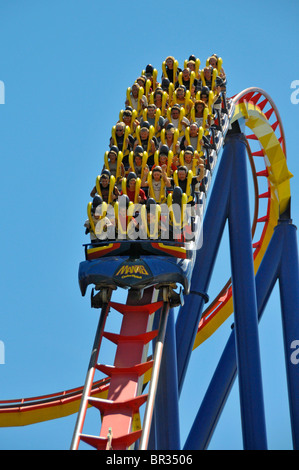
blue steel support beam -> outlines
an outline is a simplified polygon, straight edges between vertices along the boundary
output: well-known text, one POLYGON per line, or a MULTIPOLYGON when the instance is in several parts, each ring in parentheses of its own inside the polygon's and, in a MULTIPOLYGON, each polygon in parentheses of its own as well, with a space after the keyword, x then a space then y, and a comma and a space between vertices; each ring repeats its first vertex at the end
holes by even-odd
POLYGON ((225 224, 227 219, 229 199, 229 192, 231 181, 232 164, 230 148, 233 137, 225 139, 226 140, 207 209, 204 219, 203 228, 203 242, 202 246, 198 251, 196 257, 191 284, 191 293, 185 297, 184 304, 179 311, 176 323, 176 341, 177 347, 178 379, 179 393, 181 393, 186 372, 192 351, 197 330, 205 302, 203 297, 193 292, 204 294, 207 292, 218 251, 225 224))
POLYGON ((213 376, 190 431, 184 446, 184 450, 203 450, 207 449, 226 402, 235 380, 237 372, 235 344, 235 337, 234 332, 232 332, 227 343, 213 376))
POLYGON ((234 139, 231 157, 233 161, 232 182, 230 189, 229 222, 229 231, 234 313, 237 360, 243 440, 245 450, 259 450, 267 448, 263 393, 260 354, 258 332, 258 321, 252 246, 246 160, 247 158, 245 137, 241 134, 238 139, 234 139))
MULTIPOLYGON (((235 331, 233 330, 229 338, 214 374, 205 395, 184 446, 184 450, 203 450, 207 449, 219 420, 237 375, 236 353, 235 340, 235 331)), ((279 231, 275 230, 257 273, 255 278, 256 286, 258 316, 258 320, 261 319, 268 300, 278 278, 283 244, 283 239, 279 231)))
POLYGON ((294 344, 298 351, 299 341, 299 283, 298 260, 298 253, 296 233, 296 227, 289 221, 282 221, 278 227, 280 231, 283 231, 284 237, 283 253, 281 259, 279 281, 281 305, 285 356, 289 401, 293 443, 294 449, 299 451, 299 373, 298 354, 294 357, 294 344))

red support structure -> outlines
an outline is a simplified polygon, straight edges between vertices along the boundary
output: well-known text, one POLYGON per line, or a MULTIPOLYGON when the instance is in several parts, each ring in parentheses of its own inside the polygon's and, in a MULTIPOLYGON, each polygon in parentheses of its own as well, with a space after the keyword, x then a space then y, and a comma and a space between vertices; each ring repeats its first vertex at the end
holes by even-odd
POLYGON ((102 449, 125 450, 141 437, 142 430, 132 431, 132 426, 134 415, 139 412, 139 407, 146 402, 148 395, 140 395, 140 379, 153 365, 153 361, 144 361, 144 346, 157 336, 158 331, 149 330, 150 316, 163 306, 163 302, 153 302, 154 288, 149 288, 137 305, 135 299, 129 294, 126 305, 110 301, 109 306, 121 313, 123 317, 120 333, 103 332, 103 336, 117 345, 114 361, 114 365, 96 364, 95 368, 110 377, 110 383, 106 400, 88 397, 88 403, 101 411, 102 422, 100 436, 81 434, 79 439, 99 450, 102 449))

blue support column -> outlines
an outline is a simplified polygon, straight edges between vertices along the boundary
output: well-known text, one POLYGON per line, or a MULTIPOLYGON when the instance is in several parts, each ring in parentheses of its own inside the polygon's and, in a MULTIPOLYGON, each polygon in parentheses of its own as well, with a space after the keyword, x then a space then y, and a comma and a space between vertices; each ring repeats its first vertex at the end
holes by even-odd
POLYGON ((203 450, 207 449, 228 397, 235 380, 237 372, 236 361, 235 339, 234 332, 230 336, 219 362, 201 405, 184 446, 184 450, 203 450))
MULTIPOLYGON (((203 450, 207 449, 223 410, 237 375, 236 353, 235 340, 235 331, 233 330, 229 338, 201 405, 184 446, 184 450, 203 450)), ((278 277, 283 243, 283 239, 279 231, 275 230, 257 273, 255 278, 256 283, 258 318, 259 321, 263 314, 264 310, 278 277)))
POLYGON ((209 285, 224 228, 227 218, 232 167, 232 162, 230 156, 230 146, 231 138, 227 138, 216 176, 210 200, 205 215, 203 227, 203 244, 197 253, 191 284, 191 293, 185 297, 185 304, 180 308, 176 324, 176 333, 179 393, 181 392, 185 376, 202 312, 206 300, 200 294, 206 294, 209 285))
POLYGON ((233 161, 232 180, 230 196, 229 217, 229 230, 234 310, 237 359, 244 449, 249 450, 267 449, 262 382, 259 344, 258 335, 258 320, 253 262, 247 175, 246 160, 247 156, 245 136, 240 135, 239 139, 234 139, 231 157, 233 161))
POLYGON ((299 340, 299 283, 298 260, 298 254, 296 232, 296 227, 288 221, 282 221, 278 227, 279 231, 283 231, 284 237, 283 254, 282 252, 279 280, 282 316, 287 380, 289 398, 290 414, 292 430, 293 444, 295 450, 299 450, 299 365, 298 360, 299 354, 293 355, 295 347, 298 352, 299 340))

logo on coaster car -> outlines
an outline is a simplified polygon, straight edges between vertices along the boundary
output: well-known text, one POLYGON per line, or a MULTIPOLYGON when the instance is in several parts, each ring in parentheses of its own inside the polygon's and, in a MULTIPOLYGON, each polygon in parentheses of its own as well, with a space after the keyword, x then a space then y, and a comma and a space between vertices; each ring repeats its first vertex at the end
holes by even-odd
POLYGON ((127 283, 131 284, 152 276, 152 274, 148 266, 141 260, 128 260, 121 264, 117 269, 113 277, 117 280, 121 280, 127 283))

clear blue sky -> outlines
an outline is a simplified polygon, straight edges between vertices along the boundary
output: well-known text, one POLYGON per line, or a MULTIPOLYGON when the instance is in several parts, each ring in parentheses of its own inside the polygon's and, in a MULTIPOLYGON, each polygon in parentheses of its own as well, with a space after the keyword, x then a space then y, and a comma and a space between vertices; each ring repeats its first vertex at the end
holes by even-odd
MULTIPOLYGON (((147 64, 151 62, 160 72, 162 62, 167 55, 174 55, 180 64, 192 53, 203 62, 214 51, 223 58, 223 65, 228 77, 228 96, 233 95, 250 86, 262 87, 272 97, 280 112, 285 130, 289 169, 295 175, 291 181, 292 197, 292 215, 295 224, 299 221, 298 155, 297 144, 299 104, 291 104, 291 82, 299 80, 298 29, 299 6, 297 0, 252 1, 249 6, 233 0, 213 2, 210 7, 202 2, 181 1, 144 3, 71 0, 38 1, 2 0, 0 4, 0 79, 5 85, 5 104, 0 106, 1 197, 1 297, 0 340, 5 344, 5 364, 0 364, 0 399, 31 397, 65 390, 83 384, 96 328, 98 311, 89 309, 89 298, 81 298, 77 278, 78 266, 84 255, 81 245, 86 242, 83 225, 90 191, 102 166, 111 131, 124 104, 126 91, 147 64)), ((260 326, 260 335, 268 441, 270 449, 290 449, 291 445, 278 292, 276 288, 260 326)), ((231 317, 209 341, 193 353, 180 404, 183 443, 230 332, 231 317)), ((0 449, 69 449, 76 416, 23 428, 0 429, 0 449)), ((242 444, 237 381, 210 446, 211 449, 242 449, 242 444)), ((230 276, 228 245, 224 236, 224 246, 219 255, 209 293, 211 297, 219 291, 230 276)))

